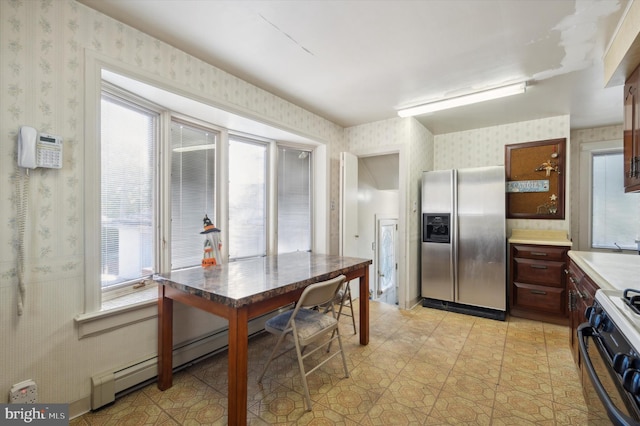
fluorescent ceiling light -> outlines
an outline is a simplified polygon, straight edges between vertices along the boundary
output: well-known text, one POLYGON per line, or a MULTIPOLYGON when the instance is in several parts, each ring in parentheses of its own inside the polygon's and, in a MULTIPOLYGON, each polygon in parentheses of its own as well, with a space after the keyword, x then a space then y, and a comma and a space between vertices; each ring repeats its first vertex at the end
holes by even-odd
POLYGON ((197 145, 185 147, 181 147, 175 148, 174 147, 173 152, 187 152, 204 150, 208 150, 215 149, 215 145, 213 144, 204 144, 202 145, 197 145))
POLYGON ((399 117, 409 117, 447 109, 481 102, 523 93, 526 91, 526 82, 522 82, 515 84, 509 85, 487 90, 472 93, 460 96, 427 103, 411 107, 398 110, 399 117))

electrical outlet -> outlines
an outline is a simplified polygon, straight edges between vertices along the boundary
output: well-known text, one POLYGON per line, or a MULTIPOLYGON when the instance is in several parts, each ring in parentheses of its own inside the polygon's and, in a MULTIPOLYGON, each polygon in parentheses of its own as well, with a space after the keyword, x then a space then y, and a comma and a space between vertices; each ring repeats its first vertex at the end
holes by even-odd
POLYGON ((31 379, 15 384, 11 388, 9 394, 9 402, 17 404, 35 404, 37 401, 37 384, 32 380, 31 379))

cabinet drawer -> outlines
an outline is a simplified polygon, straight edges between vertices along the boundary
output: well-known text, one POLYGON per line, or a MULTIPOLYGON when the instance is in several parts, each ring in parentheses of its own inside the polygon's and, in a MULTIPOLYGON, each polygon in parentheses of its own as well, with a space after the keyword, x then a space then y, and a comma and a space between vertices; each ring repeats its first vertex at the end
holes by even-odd
POLYGON ((576 285, 580 284, 584 278, 584 274, 582 270, 573 263, 573 261, 570 261, 568 271, 568 279, 573 283, 576 285))
POLYGON ((514 281, 524 282, 565 288, 565 286, 563 278, 565 263, 557 261, 544 261, 521 258, 513 258, 514 281))
POLYGON ((593 301, 596 292, 600 287, 594 283, 572 260, 569 265, 569 270, 568 279, 573 286, 577 297, 586 303, 590 305, 593 301))
POLYGON ((512 247, 513 253, 513 257, 547 260, 564 261, 567 247, 561 246, 545 246, 527 245, 513 244, 512 247))
POLYGON ((548 313, 564 315, 565 311, 565 303, 564 288, 550 287, 521 283, 516 282, 514 285, 514 305, 519 308, 532 309, 548 313))

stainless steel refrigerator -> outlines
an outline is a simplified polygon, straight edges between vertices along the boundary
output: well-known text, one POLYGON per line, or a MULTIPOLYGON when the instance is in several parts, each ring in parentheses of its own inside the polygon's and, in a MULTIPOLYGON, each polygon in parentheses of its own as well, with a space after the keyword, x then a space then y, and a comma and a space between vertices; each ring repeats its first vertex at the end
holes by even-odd
POLYGON ((497 319, 504 320, 506 315, 506 241, 505 218, 505 172, 502 166, 423 172, 422 195, 421 294, 423 298, 423 306, 449 310, 497 319))

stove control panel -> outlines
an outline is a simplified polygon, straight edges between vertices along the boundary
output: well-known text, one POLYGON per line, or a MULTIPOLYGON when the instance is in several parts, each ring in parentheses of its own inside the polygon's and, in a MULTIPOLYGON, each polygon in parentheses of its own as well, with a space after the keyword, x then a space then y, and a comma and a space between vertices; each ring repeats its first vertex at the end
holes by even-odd
POLYGON ((594 304, 586 309, 585 315, 590 324, 597 333, 597 337, 600 341, 610 360, 614 371, 616 372, 625 390, 636 396, 640 396, 640 356, 628 342, 608 313, 595 301, 594 304))

